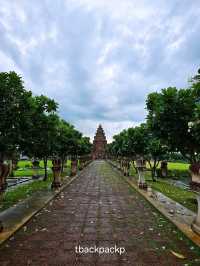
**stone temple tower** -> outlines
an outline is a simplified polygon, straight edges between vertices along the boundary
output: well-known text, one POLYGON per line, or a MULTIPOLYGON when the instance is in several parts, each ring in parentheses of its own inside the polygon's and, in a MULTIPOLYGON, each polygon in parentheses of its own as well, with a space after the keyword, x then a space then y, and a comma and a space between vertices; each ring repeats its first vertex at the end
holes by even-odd
POLYGON ((98 130, 97 128, 96 134, 94 138, 93 145, 92 156, 93 160, 104 159, 106 158, 106 150, 107 142, 105 134, 103 129, 101 125, 99 125, 98 130))

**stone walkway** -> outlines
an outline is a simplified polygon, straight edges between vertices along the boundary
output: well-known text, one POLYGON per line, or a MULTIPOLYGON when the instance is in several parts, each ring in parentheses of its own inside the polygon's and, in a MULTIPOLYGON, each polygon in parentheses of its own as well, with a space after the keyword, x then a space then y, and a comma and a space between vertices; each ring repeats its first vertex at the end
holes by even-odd
POLYGON ((15 265, 19 266, 28 265, 35 265, 39 266, 52 265, 85 265, 89 266, 98 265, 130 265, 141 266, 146 265, 150 266, 163 265, 169 266, 182 265, 200 265, 200 249, 189 240, 158 212, 140 195, 127 184, 112 168, 109 164, 103 161, 95 161, 86 169, 81 173, 79 177, 56 198, 51 202, 12 238, 3 245, 0 250, 0 265, 15 265), (81 247, 81 251, 97 246, 96 253, 88 254, 76 253, 76 247, 81 247), (115 246, 118 248, 115 254, 103 254, 99 255, 97 252, 103 252, 114 251, 115 246), (178 258, 175 251, 186 258, 184 259, 178 258), (125 253, 120 255, 119 252, 123 252, 125 248, 125 253))

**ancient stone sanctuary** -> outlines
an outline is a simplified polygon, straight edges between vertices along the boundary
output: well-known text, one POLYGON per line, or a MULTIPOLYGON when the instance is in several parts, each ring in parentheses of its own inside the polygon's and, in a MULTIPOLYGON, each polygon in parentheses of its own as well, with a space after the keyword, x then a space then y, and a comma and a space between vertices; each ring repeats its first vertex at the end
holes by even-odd
POLYGON ((106 138, 105 133, 101 125, 99 125, 98 130, 97 128, 96 134, 94 138, 93 145, 92 156, 93 160, 100 159, 105 159, 106 157, 106 150, 107 142, 106 138))

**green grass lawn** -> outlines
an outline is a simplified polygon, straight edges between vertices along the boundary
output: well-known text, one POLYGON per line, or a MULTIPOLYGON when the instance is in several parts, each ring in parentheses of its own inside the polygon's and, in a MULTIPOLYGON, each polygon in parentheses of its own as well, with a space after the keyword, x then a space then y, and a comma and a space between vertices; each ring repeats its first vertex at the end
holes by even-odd
MULTIPOLYGON (((32 165, 31 161, 26 160, 22 160, 20 161, 19 161, 17 165, 18 165, 19 169, 15 171, 14 172, 14 177, 28 177, 33 175, 32 165), (31 168, 26 168, 29 167, 31 168)), ((48 159, 47 166, 47 167, 51 169, 48 169, 48 173, 49 175, 52 171, 51 170, 52 165, 52 161, 48 159)), ((44 169, 41 169, 37 171, 39 175, 44 175, 44 169)), ((69 168, 72 161, 68 160, 65 166, 65 167, 69 168)), ((44 164, 43 161, 40 161, 40 167, 44 168, 44 164)))
MULTIPOLYGON (((20 160, 19 162, 18 160, 17 166, 20 168, 32 167, 32 162, 29 160, 20 160)), ((47 166, 50 167, 52 167, 52 161, 50 160, 47 161, 47 166)), ((44 165, 43 160, 41 160, 39 165, 40 167, 44 167, 44 165)))
POLYGON ((33 181, 32 183, 26 184, 19 186, 12 190, 5 192, 5 194, 3 196, 3 200, 0 205, 0 211, 4 210, 25 199, 30 196, 35 192, 40 191, 44 191, 50 189, 51 181, 52 183, 52 179, 50 176, 47 181, 43 181, 39 180, 33 181))
MULTIPOLYGON (((25 199, 30 196, 34 193, 38 191, 47 191, 51 189, 51 184, 53 179, 52 174, 48 174, 48 179, 45 181, 40 180, 36 180, 30 183, 21 185, 11 190, 6 191, 3 195, 3 199, 0 203, 0 211, 4 210, 25 199)), ((70 174, 70 168, 67 168, 62 175, 63 176, 69 176, 70 174)))
POLYGON ((186 163, 182 163, 168 162, 168 169, 171 170, 185 170, 185 171, 189 170, 189 168, 190 164, 186 163))
MULTIPOLYGON (((186 163, 172 162, 168 162, 168 170, 189 170, 189 165, 191 164, 186 163)), ((149 170, 150 169, 149 165, 147 162, 146 166, 149 170)), ((157 168, 160 168, 160 162, 158 166, 157 168)))
POLYGON ((148 180, 147 183, 154 189, 162 193, 168 197, 172 199, 181 204, 187 208, 195 212, 197 212, 197 208, 196 193, 182 189, 178 187, 172 185, 162 180, 156 181, 158 182, 153 182, 148 180))
MULTIPOLYGON (((154 189, 162 193, 170 198, 174 200, 191 210, 195 212, 197 211, 197 208, 196 193, 189 191, 183 189, 170 184, 165 180, 164 179, 160 179, 156 182, 152 182, 151 173, 150 171, 145 171, 147 172, 144 172, 146 182, 154 189)), ((189 171, 189 164, 185 163, 181 163, 169 162, 168 165, 169 174, 169 178, 180 180, 182 181, 187 180, 187 182, 190 177, 189 171)), ((131 167, 130 171, 130 175, 134 175, 137 179, 138 177, 134 168, 135 167, 131 167)))
MULTIPOLYGON (((27 166, 32 167, 32 162, 29 160, 20 160, 17 165, 18 165, 19 168, 25 168, 27 166)), ((52 162, 53 161, 49 160, 47 162, 47 167, 50 167, 48 168, 52 167, 52 162)), ((44 167, 44 163, 43 160, 41 160, 39 165, 40 167, 44 167)), ((70 166, 71 160, 67 160, 66 165, 69 166, 70 166)))

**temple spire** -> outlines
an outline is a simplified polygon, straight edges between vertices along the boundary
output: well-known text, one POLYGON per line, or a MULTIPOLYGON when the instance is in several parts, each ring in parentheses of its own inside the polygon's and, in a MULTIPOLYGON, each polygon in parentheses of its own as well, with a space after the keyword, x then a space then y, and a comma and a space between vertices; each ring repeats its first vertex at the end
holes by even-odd
POLYGON ((101 124, 99 124, 99 125, 96 132, 93 143, 93 147, 92 156, 94 160, 97 159, 105 159, 106 155, 106 148, 107 142, 106 138, 105 133, 101 124))

